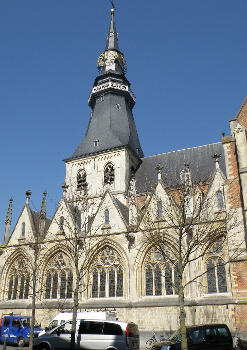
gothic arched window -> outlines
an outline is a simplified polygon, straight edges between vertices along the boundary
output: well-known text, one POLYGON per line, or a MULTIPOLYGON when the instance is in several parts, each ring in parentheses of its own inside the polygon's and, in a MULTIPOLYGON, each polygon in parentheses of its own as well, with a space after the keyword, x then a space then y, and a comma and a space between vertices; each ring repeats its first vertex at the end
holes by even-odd
POLYGON ((92 288, 91 292, 93 298, 106 297, 123 297, 123 270, 121 264, 120 258, 116 251, 112 247, 107 246, 98 254, 93 266, 92 267, 92 288))
POLYGON ((24 257, 22 256, 18 256, 14 261, 11 267, 10 268, 7 279, 8 290, 7 295, 7 299, 10 300, 22 299, 26 299, 28 298, 30 283, 30 274, 29 269, 24 257))
POLYGON ((227 292, 226 266, 222 258, 224 251, 224 241, 220 240, 213 244, 208 253, 208 259, 206 264, 207 268, 207 279, 208 293, 222 293, 227 292))
POLYGON ((22 222, 22 228, 21 233, 21 237, 25 237, 25 225, 26 227, 25 222, 22 222))
POLYGON ((162 255, 158 251, 157 249, 153 248, 148 252, 145 258, 144 263, 145 288, 145 295, 150 296, 166 295, 170 295, 177 294, 178 279, 176 266, 171 258, 169 263, 163 259, 162 255))
POLYGON ((226 274, 224 261, 220 258, 219 257, 215 257, 208 260, 207 265, 207 275, 208 289, 208 293, 223 293, 227 292, 227 287, 226 274))
POLYGON ((217 194, 217 202, 218 210, 222 210, 224 206, 223 195, 221 191, 218 191, 217 194))
POLYGON ((110 221, 109 216, 109 211, 110 210, 106 209, 104 215, 105 213, 105 225, 109 225, 110 221))
POLYGON ((44 295, 44 299, 58 299, 56 298, 63 299, 68 298, 68 299, 72 298, 73 282, 73 274, 71 268, 71 264, 67 256, 61 252, 59 252, 54 256, 50 260, 47 266, 46 270, 45 285, 46 289, 44 295))
POLYGON ((79 170, 77 174, 77 190, 85 190, 87 187, 87 178, 85 170, 79 170))
POLYGON ((59 219, 59 231, 63 233, 64 231, 64 218, 62 215, 59 219))
POLYGON ((112 184, 114 181, 114 166, 110 163, 109 163, 105 166, 104 175, 104 184, 112 184))
POLYGON ((162 201, 158 201, 157 206, 157 217, 160 218, 163 216, 163 211, 162 208, 163 210, 162 205, 162 201))

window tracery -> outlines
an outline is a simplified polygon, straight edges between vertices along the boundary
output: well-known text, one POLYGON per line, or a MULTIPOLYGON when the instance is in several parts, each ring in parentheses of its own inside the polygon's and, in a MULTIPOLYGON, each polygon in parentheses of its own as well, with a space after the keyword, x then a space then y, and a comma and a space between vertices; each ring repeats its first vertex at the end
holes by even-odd
POLYGON ((112 184, 114 181, 115 176, 114 173, 114 166, 110 163, 108 163, 105 168, 104 175, 104 184, 112 184))
POLYGON ((30 280, 30 272, 24 257, 22 256, 18 256, 13 263, 10 269, 7 280, 8 290, 7 295, 7 299, 9 300, 24 299, 28 299, 29 294, 30 280))
POLYGON ((79 170, 77 174, 77 190, 86 190, 87 186, 88 186, 87 181, 87 176, 85 170, 79 170))
POLYGON ((208 259, 206 263, 207 271, 207 290, 209 294, 214 293, 223 293, 227 292, 226 266, 222 256, 224 251, 223 247, 223 243, 222 241, 218 241, 213 245, 209 251, 208 255, 208 259))
POLYGON ((150 296, 166 295, 170 295, 177 294, 178 282, 178 271, 174 260, 174 264, 170 258, 168 263, 156 249, 152 247, 147 254, 144 261, 145 283, 145 295, 150 296))
POLYGON ((73 274, 71 268, 71 264, 67 256, 61 252, 58 252, 49 262, 46 271, 45 283, 45 288, 44 299, 55 299, 60 298, 58 299, 72 298, 73 278, 73 274))
POLYGON ((123 269, 121 265, 120 257, 114 249, 108 246, 99 253, 92 267, 92 289, 91 293, 93 298, 110 297, 123 297, 123 269))

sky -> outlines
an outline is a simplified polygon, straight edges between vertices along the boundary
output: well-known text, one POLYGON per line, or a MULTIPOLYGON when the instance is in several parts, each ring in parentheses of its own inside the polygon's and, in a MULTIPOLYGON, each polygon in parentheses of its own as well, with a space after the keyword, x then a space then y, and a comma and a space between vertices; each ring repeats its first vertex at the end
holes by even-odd
MULTIPOLYGON (((97 73, 97 58, 104 50, 110 18, 110 1, 103 0, 0 0, 0 145, 1 167, 0 196, 0 243, 3 236, 4 224, 9 198, 13 196, 13 211, 12 230, 25 203, 25 193, 27 189, 32 191, 30 203, 32 209, 39 212, 43 193, 47 190, 47 215, 51 218, 62 195, 61 187, 65 177, 65 164, 63 160, 71 155, 82 139, 86 130, 90 113, 87 100, 97 73)), ((133 112, 140 140, 145 156, 157 154, 221 141, 222 132, 229 134, 229 121, 235 117, 247 93, 246 83, 247 64, 247 2, 243 0, 158 0, 154 1, 128 0, 115 0, 115 18, 119 39, 120 50, 124 53, 128 70, 126 74, 137 100, 133 112)))

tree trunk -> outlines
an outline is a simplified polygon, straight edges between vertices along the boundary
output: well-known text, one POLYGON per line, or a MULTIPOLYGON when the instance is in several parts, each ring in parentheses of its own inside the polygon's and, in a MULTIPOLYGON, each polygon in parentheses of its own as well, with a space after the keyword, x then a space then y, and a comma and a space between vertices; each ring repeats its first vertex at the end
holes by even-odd
POLYGON ((78 267, 76 269, 76 284, 74 292, 74 300, 72 320, 71 340, 71 350, 73 350, 75 349, 75 345, 76 339, 75 340, 76 330, 77 312, 78 308, 79 292, 79 285, 80 277, 79 272, 80 274, 78 267))
POLYGON ((32 309, 30 331, 29 345, 29 349, 32 350, 33 348, 33 342, 34 336, 33 338, 34 332, 35 319, 36 309, 36 270, 37 272, 36 256, 35 259, 34 263, 35 265, 33 270, 32 283, 32 309))
POLYGON ((180 283, 179 290, 179 304, 180 314, 179 319, 180 323, 181 341, 181 350, 188 350, 187 338, 186 331, 186 325, 185 323, 186 317, 184 305, 184 293, 182 285, 180 283))

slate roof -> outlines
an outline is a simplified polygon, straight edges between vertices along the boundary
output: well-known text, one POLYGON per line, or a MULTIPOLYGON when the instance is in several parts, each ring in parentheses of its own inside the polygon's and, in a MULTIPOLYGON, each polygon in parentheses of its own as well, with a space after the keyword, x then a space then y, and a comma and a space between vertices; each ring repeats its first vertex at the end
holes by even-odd
POLYGON ((128 207, 121 202, 116 198, 115 199, 115 200, 121 213, 127 224, 128 224, 129 220, 129 211, 128 207))
POLYGON ((184 168, 185 163, 189 164, 193 183, 209 183, 215 171, 215 160, 211 157, 216 153, 221 155, 219 163, 220 168, 225 175, 226 173, 223 145, 219 142, 203 146, 201 146, 160 154, 148 157, 142 158, 142 163, 136 174, 136 185, 137 193, 143 193, 147 191, 151 191, 157 183, 157 172, 156 168, 157 164, 161 164, 163 166, 162 173, 162 178, 167 186, 171 188, 180 183, 180 173, 184 168))
POLYGON ((88 155, 123 147, 128 147, 136 154, 140 157, 143 157, 143 154, 136 128, 132 112, 128 105, 124 96, 111 93, 109 93, 104 96, 104 101, 102 102, 96 101, 96 103, 89 121, 88 128, 85 137, 74 152, 71 157, 64 161, 82 157, 88 155), (98 144, 94 145, 96 140, 98 140, 98 144), (119 104, 120 109, 115 108, 119 104), (137 154, 137 148, 140 152, 137 154))

